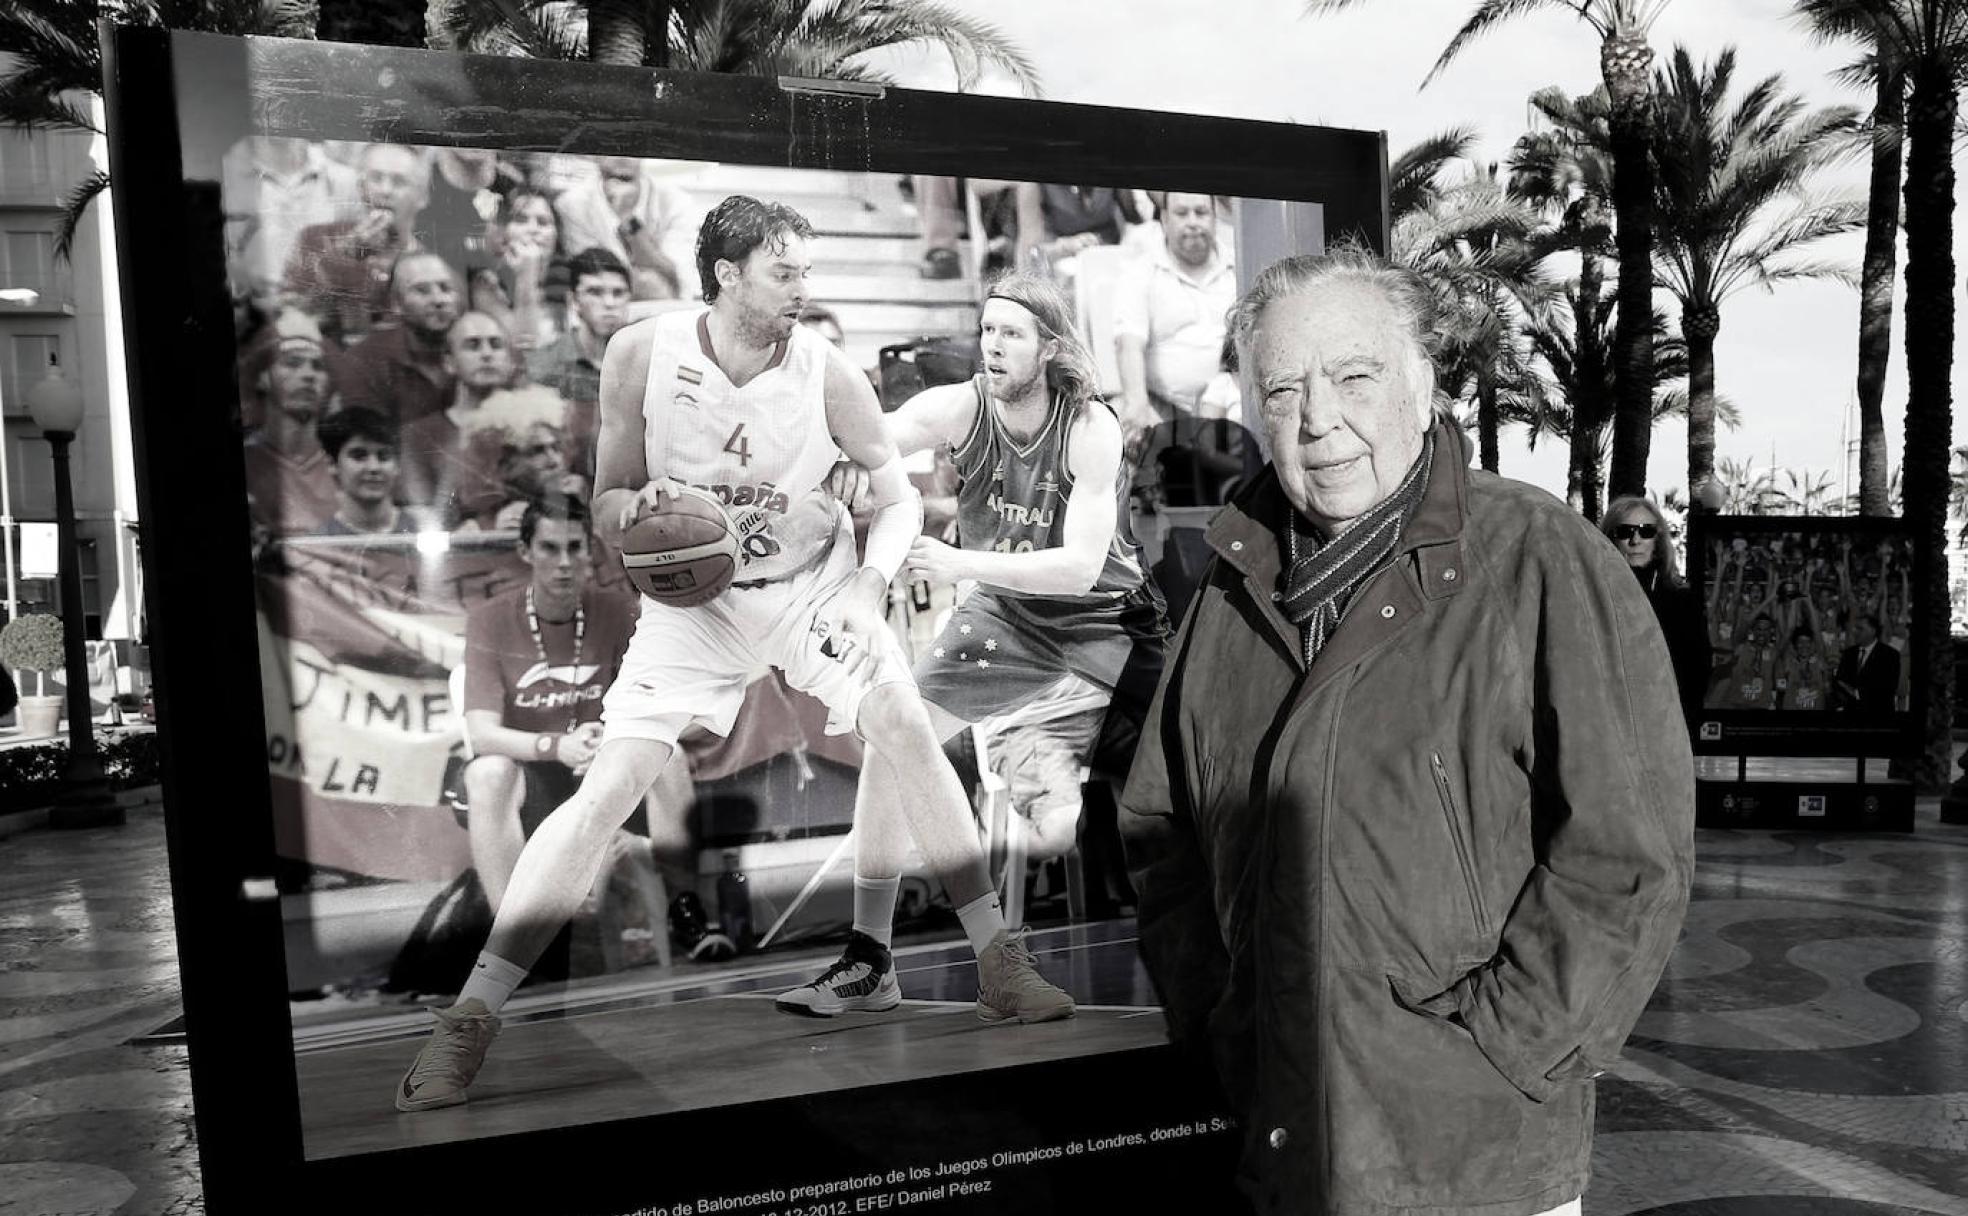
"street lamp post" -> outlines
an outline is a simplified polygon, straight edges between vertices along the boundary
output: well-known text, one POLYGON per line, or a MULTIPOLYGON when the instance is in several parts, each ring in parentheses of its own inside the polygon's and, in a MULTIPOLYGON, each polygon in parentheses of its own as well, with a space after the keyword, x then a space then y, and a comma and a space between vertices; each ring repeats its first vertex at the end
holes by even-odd
POLYGON ((53 450, 57 509, 59 560, 70 742, 68 758, 57 800, 50 812, 49 826, 81 828, 124 823, 124 811, 111 794, 94 737, 84 636, 79 553, 70 473, 69 448, 83 420, 84 404, 80 390, 62 374, 57 359, 51 356, 49 373, 27 392, 29 410, 53 450))

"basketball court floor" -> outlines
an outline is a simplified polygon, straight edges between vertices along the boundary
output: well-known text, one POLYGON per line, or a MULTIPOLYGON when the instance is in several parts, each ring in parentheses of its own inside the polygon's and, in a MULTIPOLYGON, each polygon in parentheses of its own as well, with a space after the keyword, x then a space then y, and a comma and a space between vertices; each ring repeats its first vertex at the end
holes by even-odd
POLYGON ((850 1089, 1157 1045, 1163 1041, 1163 1021, 1138 955, 1132 920, 1033 930, 1027 940, 1046 978, 1071 992, 1080 1005, 1073 1019, 1033 1026, 984 1023, 975 1015, 975 964, 964 940, 899 940, 894 951, 905 1002, 893 1012, 812 1019, 778 1012, 771 997, 810 979, 838 955, 837 944, 714 967, 687 963, 523 990, 504 1009, 504 1026, 465 1106, 405 1115, 394 1111, 392 1094, 432 1023, 421 1009, 296 1016, 296 1052, 305 1152, 314 1159, 850 1089))

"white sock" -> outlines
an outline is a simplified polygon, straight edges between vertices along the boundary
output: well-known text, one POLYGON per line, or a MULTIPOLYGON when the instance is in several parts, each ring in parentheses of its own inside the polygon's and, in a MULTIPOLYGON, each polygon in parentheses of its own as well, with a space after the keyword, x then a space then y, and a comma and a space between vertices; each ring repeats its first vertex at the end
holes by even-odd
POLYGON ((525 978, 527 970, 485 951, 481 953, 458 998, 459 1003, 474 997, 484 1003, 490 1013, 498 1013, 516 988, 525 978))
POLYGON ((853 881, 853 929, 873 939, 886 948, 892 945, 893 921, 900 883, 899 875, 886 878, 865 878, 857 874, 853 881))
POLYGON ((1006 931, 1007 927, 998 896, 995 892, 989 892, 957 909, 958 916, 975 955, 980 954, 1000 934, 1006 931))

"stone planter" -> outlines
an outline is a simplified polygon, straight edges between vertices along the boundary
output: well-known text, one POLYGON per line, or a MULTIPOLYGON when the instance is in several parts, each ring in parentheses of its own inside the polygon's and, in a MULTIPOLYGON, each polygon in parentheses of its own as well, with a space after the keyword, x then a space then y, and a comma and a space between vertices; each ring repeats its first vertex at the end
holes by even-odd
POLYGON ((19 700, 16 714, 20 729, 20 739, 52 737, 57 734, 65 699, 59 696, 38 696, 22 695, 19 700))

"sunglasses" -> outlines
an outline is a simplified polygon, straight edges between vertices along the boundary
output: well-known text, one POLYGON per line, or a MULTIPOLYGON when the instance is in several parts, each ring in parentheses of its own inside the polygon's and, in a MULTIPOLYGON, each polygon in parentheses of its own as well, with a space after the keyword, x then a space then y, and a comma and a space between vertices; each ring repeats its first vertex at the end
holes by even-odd
POLYGON ((1657 525, 1650 523, 1643 524, 1626 524, 1616 525, 1612 530, 1612 536, 1617 541, 1625 541, 1635 538, 1654 540, 1658 533, 1657 525))

